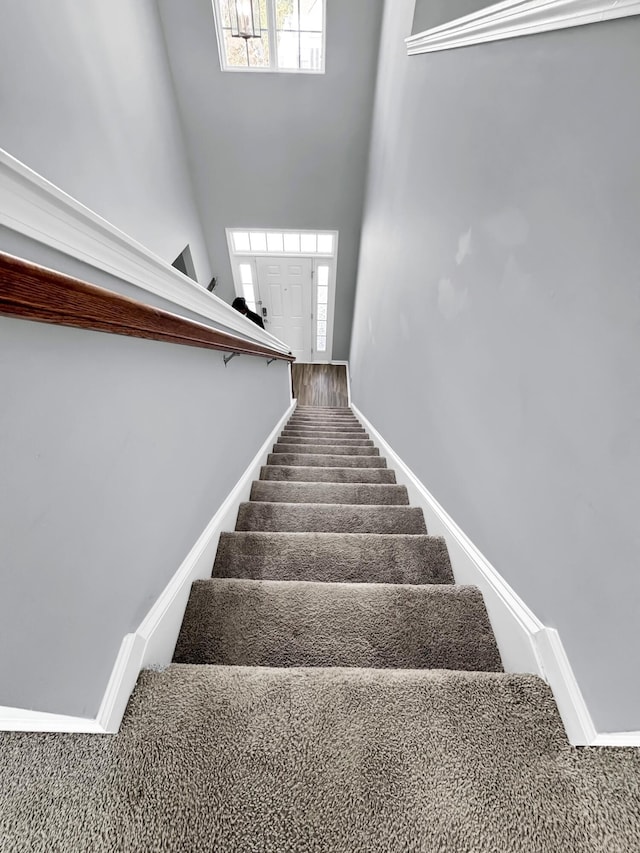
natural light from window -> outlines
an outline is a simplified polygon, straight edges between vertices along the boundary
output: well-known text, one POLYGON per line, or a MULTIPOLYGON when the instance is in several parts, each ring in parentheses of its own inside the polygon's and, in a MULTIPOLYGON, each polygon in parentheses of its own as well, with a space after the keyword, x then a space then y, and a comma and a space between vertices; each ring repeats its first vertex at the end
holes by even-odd
POLYGON ((327 265, 318 265, 317 270, 317 322, 316 351, 321 352, 326 351, 327 331, 327 306, 328 300, 329 268, 327 265))
POLYGON ((226 228, 227 237, 237 293, 244 296, 251 310, 260 313, 265 295, 261 293, 261 262, 275 265, 266 269, 279 270, 277 256, 283 257, 296 265, 305 257, 311 260, 309 283, 312 289, 311 306, 312 335, 317 353, 328 354, 332 345, 332 324, 334 295, 336 283, 336 264, 338 244, 338 231, 324 232, 277 229, 254 229, 246 228, 226 228))
POLYGON ((213 0, 218 40, 223 71, 266 71, 312 73, 324 73, 324 42, 325 0, 258 0, 260 37, 247 39, 232 36, 231 21, 231 5, 236 0, 213 0))
POLYGON ((233 241, 233 248, 236 254, 299 254, 307 256, 326 255, 332 255, 334 251, 334 235, 330 233, 294 232, 240 231, 233 230, 231 233, 233 241))
POLYGON ((243 290, 243 294, 250 310, 255 311, 256 309, 255 290, 254 288, 252 266, 248 263, 240 263, 239 267, 241 282, 243 290))

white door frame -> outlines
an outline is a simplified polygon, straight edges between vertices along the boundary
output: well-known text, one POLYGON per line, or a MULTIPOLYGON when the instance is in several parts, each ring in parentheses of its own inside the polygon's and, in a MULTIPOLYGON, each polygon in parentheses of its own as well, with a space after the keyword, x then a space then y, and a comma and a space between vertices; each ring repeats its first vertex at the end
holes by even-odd
POLYGON ((286 233, 304 234, 317 233, 303 230, 292 232, 292 229, 232 228, 226 227, 226 234, 235 292, 237 296, 245 296, 240 270, 240 264, 250 264, 256 298, 256 312, 262 316, 262 304, 259 298, 257 266, 257 258, 285 258, 289 260, 300 260, 308 257, 312 263, 312 293, 310 322, 312 326, 311 331, 311 361, 315 363, 330 363, 332 359, 333 336, 334 326, 338 235, 338 231, 324 231, 320 233, 333 235, 333 250, 331 254, 249 251, 236 251, 232 236, 233 232, 286 233), (328 289, 326 351, 317 352, 317 296, 318 266, 329 266, 328 275, 328 289))

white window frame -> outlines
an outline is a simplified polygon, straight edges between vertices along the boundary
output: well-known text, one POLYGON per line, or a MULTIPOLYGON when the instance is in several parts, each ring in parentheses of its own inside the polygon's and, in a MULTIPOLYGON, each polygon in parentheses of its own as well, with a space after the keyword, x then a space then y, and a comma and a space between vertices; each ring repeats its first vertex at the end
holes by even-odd
MULTIPOLYGON (((326 229, 315 231, 304 229, 289 229, 250 227, 227 227, 225 230, 234 285, 236 296, 245 296, 240 274, 240 264, 250 262, 252 267, 253 286, 258 289, 257 263, 255 259, 265 257, 285 257, 291 259, 310 258, 312 263, 311 324, 311 359, 313 363, 332 363, 332 357, 334 326, 337 260, 339 231, 326 229), (331 234, 333 238, 333 253, 285 252, 236 251, 233 236, 233 232, 257 232, 264 233, 331 234), (326 351, 317 352, 317 306, 318 266, 329 266, 327 317, 326 351)), ((257 299, 256 312, 261 316, 262 303, 257 299)))
POLYGON ((212 0, 219 57, 222 71, 229 72, 254 73, 305 74, 317 75, 325 73, 326 55, 326 32, 327 28, 326 9, 326 0, 319 0, 323 6, 322 53, 321 69, 278 68, 277 63, 277 48, 274 0, 266 0, 267 12, 267 27, 269 38, 269 67, 233 66, 227 64, 222 23, 222 17, 219 5, 219 0, 212 0))
MULTIPOLYGON (((329 257, 315 256, 312 263, 312 363, 331 363, 332 359, 335 309, 337 256, 329 257), (318 266, 329 265, 328 288, 326 348, 324 352, 317 351, 317 308, 318 266)), ((335 247, 337 250, 337 237, 336 237, 335 247)))

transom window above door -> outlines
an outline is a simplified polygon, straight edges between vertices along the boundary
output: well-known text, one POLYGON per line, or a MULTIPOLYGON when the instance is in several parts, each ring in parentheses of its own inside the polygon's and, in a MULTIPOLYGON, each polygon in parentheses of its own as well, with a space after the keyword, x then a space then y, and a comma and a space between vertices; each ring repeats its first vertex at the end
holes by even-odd
POLYGON ((331 232, 260 231, 230 230, 234 254, 280 254, 290 255, 301 254, 307 256, 333 256, 335 247, 335 234, 331 232))
POLYGON ((245 227, 226 229, 227 240, 236 296, 244 297, 249 308, 262 317, 266 330, 289 345, 296 358, 305 361, 324 361, 331 360, 339 231, 312 231, 245 227))
POLYGON ((260 71, 306 73, 324 73, 325 37, 325 0, 212 0, 222 69, 226 71, 260 71), (250 22, 251 31, 255 36, 238 35, 238 22, 241 18, 250 22))

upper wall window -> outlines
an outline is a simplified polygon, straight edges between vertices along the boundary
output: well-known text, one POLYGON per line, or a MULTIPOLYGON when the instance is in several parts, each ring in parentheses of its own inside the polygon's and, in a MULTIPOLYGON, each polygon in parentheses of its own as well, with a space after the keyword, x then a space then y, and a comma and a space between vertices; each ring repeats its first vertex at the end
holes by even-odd
POLYGON ((260 32, 260 37, 246 38, 232 35, 236 4, 251 10, 250 0, 212 0, 222 69, 228 71, 266 71, 304 73, 324 73, 325 37, 325 0, 254 0, 254 6, 259 8, 259 14, 253 17, 256 30, 260 32))
POLYGON ((301 254, 307 256, 322 255, 333 256, 335 251, 337 232, 318 233, 314 232, 270 231, 254 231, 227 229, 228 236, 232 239, 231 249, 233 254, 301 254))

